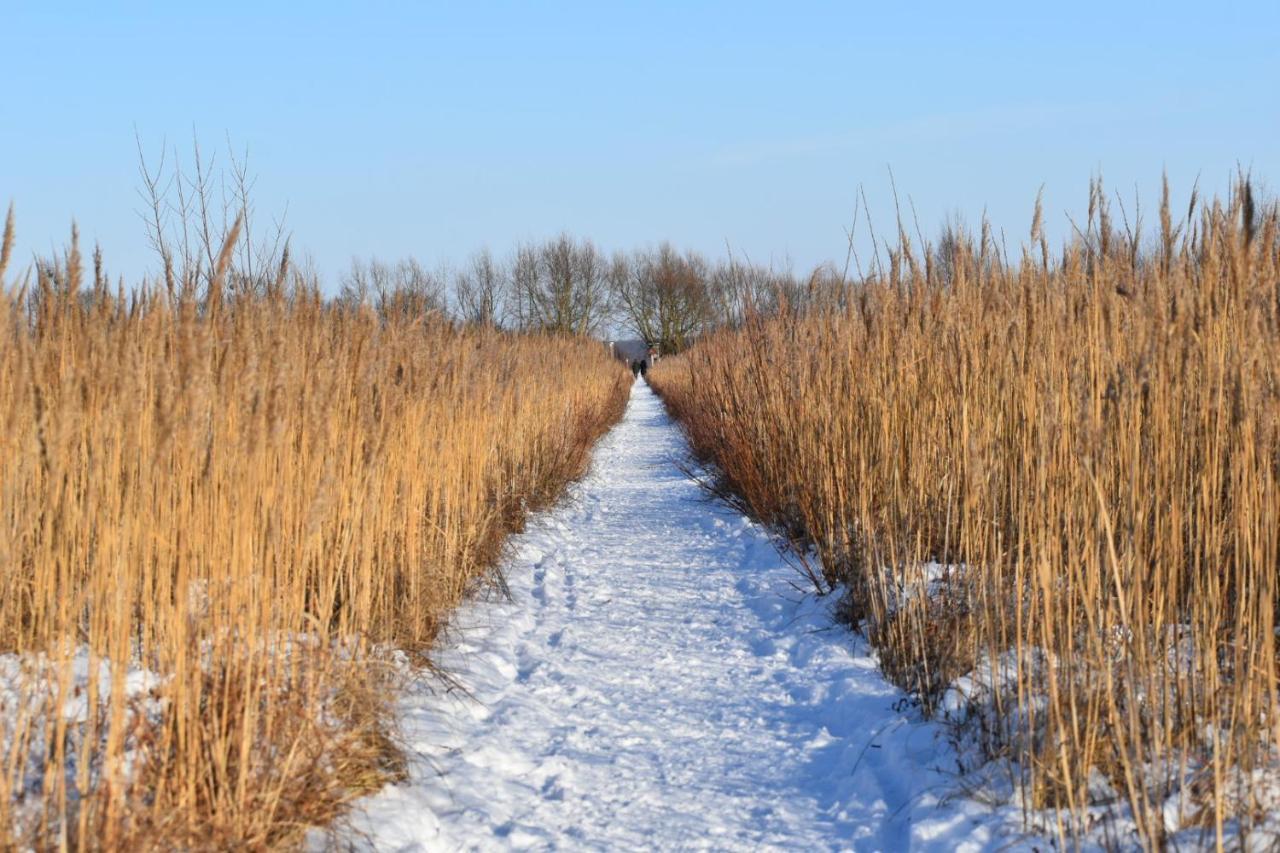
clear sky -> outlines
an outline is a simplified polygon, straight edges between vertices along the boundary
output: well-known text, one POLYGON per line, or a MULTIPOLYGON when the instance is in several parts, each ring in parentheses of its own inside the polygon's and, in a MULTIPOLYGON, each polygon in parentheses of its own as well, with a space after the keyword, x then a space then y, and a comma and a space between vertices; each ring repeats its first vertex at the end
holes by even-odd
POLYGON ((1052 235, 1065 233, 1065 213, 1082 210, 1091 173, 1125 196, 1155 197, 1163 169, 1182 198, 1199 174, 1203 188, 1221 190, 1238 162, 1275 187, 1280 183, 1280 2, 857 3, 651 2, 274 3, 270 2, 59 3, 6 0, 0 8, 0 62, 5 87, 0 122, 0 200, 17 204, 21 260, 62 244, 73 216, 87 239, 101 241, 111 270, 134 278, 151 265, 138 212, 135 129, 152 155, 166 142, 188 147, 193 127, 207 148, 248 147, 260 211, 286 214, 296 250, 310 252, 331 283, 353 256, 416 256, 429 265, 567 230, 613 250, 668 240, 713 254, 727 246, 758 261, 792 259, 797 269, 840 257, 859 184, 881 221, 893 218, 888 168, 929 234, 955 211, 974 221, 984 210, 1016 240, 1026 233, 1035 194, 1043 183, 1052 235))

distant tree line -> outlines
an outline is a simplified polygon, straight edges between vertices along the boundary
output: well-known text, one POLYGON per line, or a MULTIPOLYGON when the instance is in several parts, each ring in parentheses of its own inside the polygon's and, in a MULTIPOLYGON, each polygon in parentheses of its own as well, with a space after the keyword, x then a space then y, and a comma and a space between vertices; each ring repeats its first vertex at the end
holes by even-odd
POLYGON ((832 267, 822 267, 802 279, 791 272, 733 259, 712 261, 697 252, 679 250, 668 243, 636 251, 605 254, 592 241, 562 235, 540 242, 521 244, 503 258, 486 249, 475 252, 458 268, 443 266, 429 272, 412 259, 389 264, 378 261, 356 261, 341 278, 339 302, 368 305, 381 312, 403 309, 439 312, 459 322, 524 331, 602 336, 610 331, 647 341, 663 354, 680 352, 711 327, 738 325, 750 314, 795 310, 841 298, 843 277, 832 267))
MULTIPOLYGON (((806 275, 796 275, 789 266, 763 265, 735 257, 715 259, 665 243, 629 252, 605 253, 590 240, 564 235, 521 244, 503 256, 482 248, 459 265, 429 268, 411 257, 391 262, 356 258, 340 278, 332 307, 370 309, 385 317, 438 316, 460 323, 523 331, 642 339, 663 355, 682 351, 710 328, 739 325, 752 315, 805 311, 820 305, 843 304, 851 288, 846 274, 827 264, 806 275)), ((247 152, 205 155, 195 140, 185 160, 176 148, 162 148, 158 159, 147 160, 139 140, 139 192, 147 238, 159 261, 157 274, 143 286, 178 299, 194 299, 202 310, 221 310, 250 295, 305 295, 319 299, 322 282, 309 256, 295 257, 282 219, 263 222, 254 207, 247 152)), ((76 235, 64 256, 36 260, 29 302, 35 307, 45 294, 76 280, 62 271, 80 266, 76 235)), ((86 301, 127 290, 124 281, 113 287, 98 251, 93 252, 93 282, 81 294, 86 301)))
MULTIPOLYGON (((976 247, 981 269, 994 270, 1010 263, 986 219, 974 234, 959 220, 946 223, 933 241, 917 233, 919 252, 899 221, 897 243, 877 242, 865 269, 850 245, 844 269, 826 263, 805 274, 796 274, 789 265, 764 265, 733 256, 715 259, 665 243, 629 252, 605 253, 590 240, 564 235, 519 245, 502 257, 482 248, 458 267, 427 268, 412 257, 393 262, 356 259, 341 277, 334 307, 365 307, 385 316, 439 316, 460 323, 522 331, 639 338, 666 355, 683 350, 710 328, 740 326, 748 317, 846 306, 865 281, 901 281, 903 269, 922 263, 927 279, 949 287, 965 253, 976 247)), ((292 256, 283 220, 261 221, 254 208, 247 152, 205 157, 196 141, 185 163, 176 149, 162 149, 158 160, 148 161, 139 142, 139 192, 147 237, 160 262, 159 273, 143 285, 178 298, 195 298, 206 311, 254 294, 305 294, 318 299, 322 283, 311 259, 292 256)), ((74 229, 70 247, 61 257, 37 259, 27 299, 31 307, 60 287, 79 287, 79 249, 74 229)), ((1114 244, 1131 245, 1135 264, 1144 260, 1135 233, 1111 220, 1100 181, 1091 189, 1090 210, 1100 210, 1097 231, 1073 241, 1090 259, 1114 244)), ((90 300, 126 290, 123 281, 113 288, 99 252, 94 250, 92 283, 86 282, 80 298, 90 300)), ((1038 252, 1046 269, 1051 261, 1037 203, 1029 252, 1038 252)), ((1258 206, 1250 197, 1247 216, 1258 206)))
MULTIPOLYGON (((712 260, 666 243, 629 252, 605 253, 590 240, 564 235, 521 244, 502 257, 484 248, 457 266, 428 267, 412 257, 391 262, 356 258, 339 278, 334 307, 368 308, 385 317, 441 315, 455 322, 522 331, 641 339, 665 355, 682 351, 708 329, 741 324, 749 315, 801 309, 842 298, 844 277, 832 267, 822 267, 807 276, 737 258, 712 260)), ((139 152, 141 213, 150 243, 160 263, 158 275, 148 286, 165 289, 171 296, 197 298, 205 309, 230 305, 247 295, 321 290, 321 281, 309 257, 293 258, 283 221, 260 222, 252 203, 247 154, 205 157, 196 143, 185 165, 175 148, 151 163, 139 152)), ((57 271, 73 259, 69 257, 38 262, 36 296, 65 279, 57 271)), ((99 255, 95 254, 93 293, 105 292, 109 283, 99 255)))

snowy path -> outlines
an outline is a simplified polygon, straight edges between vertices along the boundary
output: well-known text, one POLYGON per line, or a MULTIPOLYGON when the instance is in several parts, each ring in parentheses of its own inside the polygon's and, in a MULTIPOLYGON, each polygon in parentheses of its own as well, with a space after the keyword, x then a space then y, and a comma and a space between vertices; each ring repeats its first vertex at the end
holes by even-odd
POLYGON ((828 603, 798 591, 796 572, 784 564, 758 527, 726 507, 707 501, 673 463, 686 453, 684 441, 646 384, 636 384, 625 420, 598 446, 591 471, 560 508, 531 520, 506 571, 512 600, 474 601, 461 608, 438 660, 472 695, 423 683, 401 705, 408 745, 419 753, 411 780, 364 800, 339 844, 381 850, 534 849, 967 849, 1008 848, 1007 820, 968 800, 939 806, 939 795, 951 787, 954 760, 938 726, 921 722, 896 689, 882 679, 864 645, 829 620, 828 603))

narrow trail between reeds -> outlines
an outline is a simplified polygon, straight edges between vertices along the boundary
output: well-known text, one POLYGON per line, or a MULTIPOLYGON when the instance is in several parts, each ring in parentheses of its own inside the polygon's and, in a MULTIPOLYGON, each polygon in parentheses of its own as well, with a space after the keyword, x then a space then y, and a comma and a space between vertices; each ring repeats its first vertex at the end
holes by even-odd
POLYGON ((513 544, 514 559, 504 569, 511 596, 480 596, 459 609, 436 658, 465 691, 425 678, 401 700, 403 734, 413 754, 410 779, 359 802, 347 826, 323 844, 381 850, 528 849, 903 849, 1008 846, 992 813, 971 801, 940 803, 955 767, 941 727, 923 722, 898 690, 883 680, 866 645, 830 618, 831 601, 809 595, 757 525, 701 493, 677 465, 688 453, 683 437, 646 384, 637 382, 625 418, 597 447, 591 470, 556 510, 535 517, 513 544))

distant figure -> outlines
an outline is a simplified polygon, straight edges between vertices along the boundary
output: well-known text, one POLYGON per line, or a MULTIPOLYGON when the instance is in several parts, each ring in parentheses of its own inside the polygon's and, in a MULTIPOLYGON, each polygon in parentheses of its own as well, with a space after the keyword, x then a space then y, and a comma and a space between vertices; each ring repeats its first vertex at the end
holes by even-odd
POLYGON ((641 359, 638 363, 640 376, 647 377, 647 359, 641 359))
POLYGON ((642 371, 642 362, 638 360, 633 360, 630 365, 633 374, 633 378, 638 376, 642 371))

